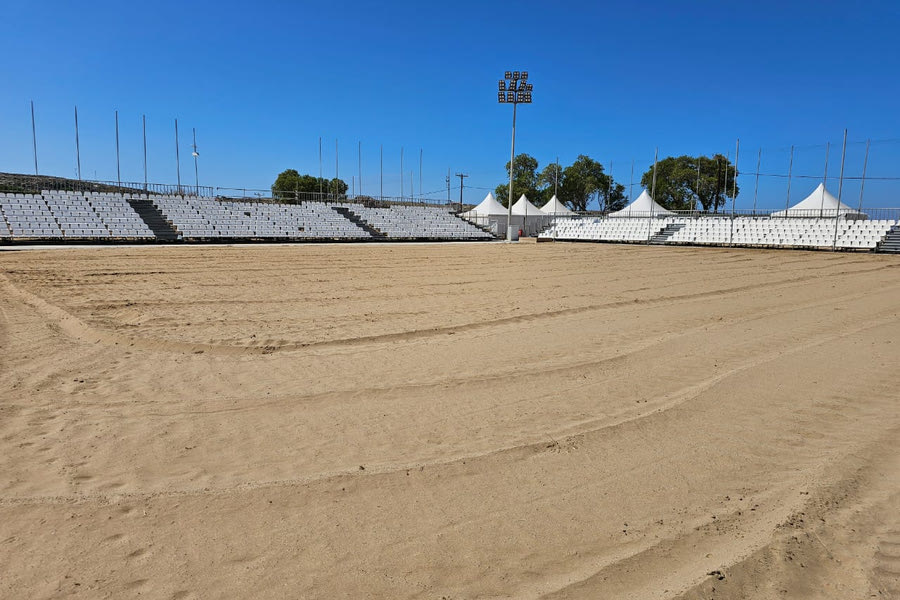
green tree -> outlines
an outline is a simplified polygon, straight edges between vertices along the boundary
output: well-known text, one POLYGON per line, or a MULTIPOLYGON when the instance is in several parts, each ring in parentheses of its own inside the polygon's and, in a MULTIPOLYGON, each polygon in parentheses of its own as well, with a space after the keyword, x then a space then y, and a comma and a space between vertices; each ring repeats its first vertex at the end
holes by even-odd
POLYGON ((605 173, 603 165, 585 155, 579 155, 572 165, 566 167, 562 173, 560 191, 560 199, 570 206, 574 211, 585 211, 592 199, 596 199, 601 211, 612 211, 621 209, 627 202, 624 192, 624 186, 615 182, 610 176, 605 173))
MULTIPOLYGON (((739 194, 740 188, 735 186, 735 166, 723 155, 717 154, 711 157, 699 156, 668 157, 657 163, 657 172, 654 199, 665 208, 672 210, 693 210, 699 202, 703 211, 718 212, 721 207, 725 206, 732 193, 739 194)), ((642 185, 650 191, 653 186, 653 170, 651 166, 641 179, 642 185)))
POLYGON ((302 200, 305 194, 317 194, 344 195, 349 187, 344 180, 319 178, 308 174, 300 175, 296 169, 287 169, 278 175, 272 187, 273 197, 288 201, 302 200))
POLYGON ((545 166, 538 176, 538 186, 541 190, 543 196, 545 196, 545 202, 550 200, 554 194, 557 188, 562 188, 562 184, 564 177, 563 169, 556 163, 552 163, 545 166))
MULTIPOLYGON (((530 155, 520 154, 515 157, 515 168, 513 172, 513 204, 523 193, 533 203, 539 206, 543 203, 543 191, 539 188, 538 161, 530 155)), ((497 200, 504 206, 508 206, 508 182, 497 186, 494 193, 497 200)), ((505 171, 508 175, 510 164, 508 161, 505 166, 505 171)))

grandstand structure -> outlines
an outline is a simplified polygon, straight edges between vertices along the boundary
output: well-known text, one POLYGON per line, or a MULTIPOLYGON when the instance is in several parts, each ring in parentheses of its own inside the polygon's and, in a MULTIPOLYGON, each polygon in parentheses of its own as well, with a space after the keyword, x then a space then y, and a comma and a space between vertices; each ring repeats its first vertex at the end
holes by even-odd
POLYGON ((479 241, 496 239, 488 231, 459 217, 445 207, 430 205, 371 205, 347 200, 338 202, 306 201, 294 204, 262 201, 233 200, 206 196, 114 192, 42 190, 40 194, 0 193, 0 243, 73 241, 108 242, 294 241, 479 241))
POLYGON ((861 250, 887 252, 900 252, 900 219, 869 219, 862 215, 851 218, 838 217, 760 216, 702 215, 669 213, 661 216, 627 217, 606 216, 600 217, 567 216, 554 218, 550 225, 538 235, 540 240, 581 241, 681 245, 819 249, 861 250))
MULTIPOLYGON (((170 242, 179 243, 277 241, 476 241, 497 239, 486 228, 438 205, 376 202, 371 199, 307 200, 296 203, 163 193, 42 190, 39 194, 0 193, 0 243, 63 242, 170 242)), ((603 216, 547 215, 547 226, 538 236, 539 241, 582 241, 678 245, 857 250, 900 253, 900 214, 890 214, 890 218, 872 218, 862 213, 823 215, 821 211, 801 214, 794 211, 747 215, 680 213, 665 210, 665 214, 622 212, 603 216)))

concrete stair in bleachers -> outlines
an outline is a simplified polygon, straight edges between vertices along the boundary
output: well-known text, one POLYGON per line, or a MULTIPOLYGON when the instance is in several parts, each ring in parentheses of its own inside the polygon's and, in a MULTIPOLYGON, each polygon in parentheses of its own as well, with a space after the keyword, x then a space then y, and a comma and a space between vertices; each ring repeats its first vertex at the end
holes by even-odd
POLYGON ((374 238, 386 238, 386 235, 374 227, 369 224, 358 215, 347 207, 343 206, 332 206, 333 210, 347 219, 356 225, 361 229, 369 233, 374 238))
POLYGON ((684 227, 684 223, 670 223, 662 230, 650 238, 650 244, 665 244, 672 235, 684 227))
POLYGON ((896 253, 900 253, 900 225, 894 225, 881 242, 880 241, 876 248, 876 252, 896 253))
POLYGON ((128 199, 128 202, 141 218, 153 232, 158 240, 167 241, 177 241, 179 237, 178 233, 149 199, 128 199))

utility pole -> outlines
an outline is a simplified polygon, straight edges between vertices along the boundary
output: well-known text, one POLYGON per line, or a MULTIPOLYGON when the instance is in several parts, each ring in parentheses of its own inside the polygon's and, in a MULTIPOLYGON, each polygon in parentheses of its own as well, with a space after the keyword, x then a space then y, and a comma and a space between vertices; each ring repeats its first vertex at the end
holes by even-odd
POLYGON ((460 178, 460 191, 459 210, 461 213, 462 209, 463 197, 464 179, 470 175, 462 173, 456 173, 456 176, 460 178))
POLYGON ((450 186, 451 178, 451 172, 450 168, 448 168, 448 172, 445 180, 447 187, 448 198, 447 202, 448 208, 451 204, 451 184, 450 186))

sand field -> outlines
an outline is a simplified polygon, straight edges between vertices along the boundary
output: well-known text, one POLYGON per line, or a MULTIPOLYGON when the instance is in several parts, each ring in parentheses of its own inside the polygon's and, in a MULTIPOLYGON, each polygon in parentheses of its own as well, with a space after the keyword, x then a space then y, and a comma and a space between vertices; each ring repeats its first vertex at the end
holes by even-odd
POLYGON ((0 598, 586 598, 900 598, 900 257, 838 253, 583 244, 320 245, 94 248, 0 252, 0 598))

